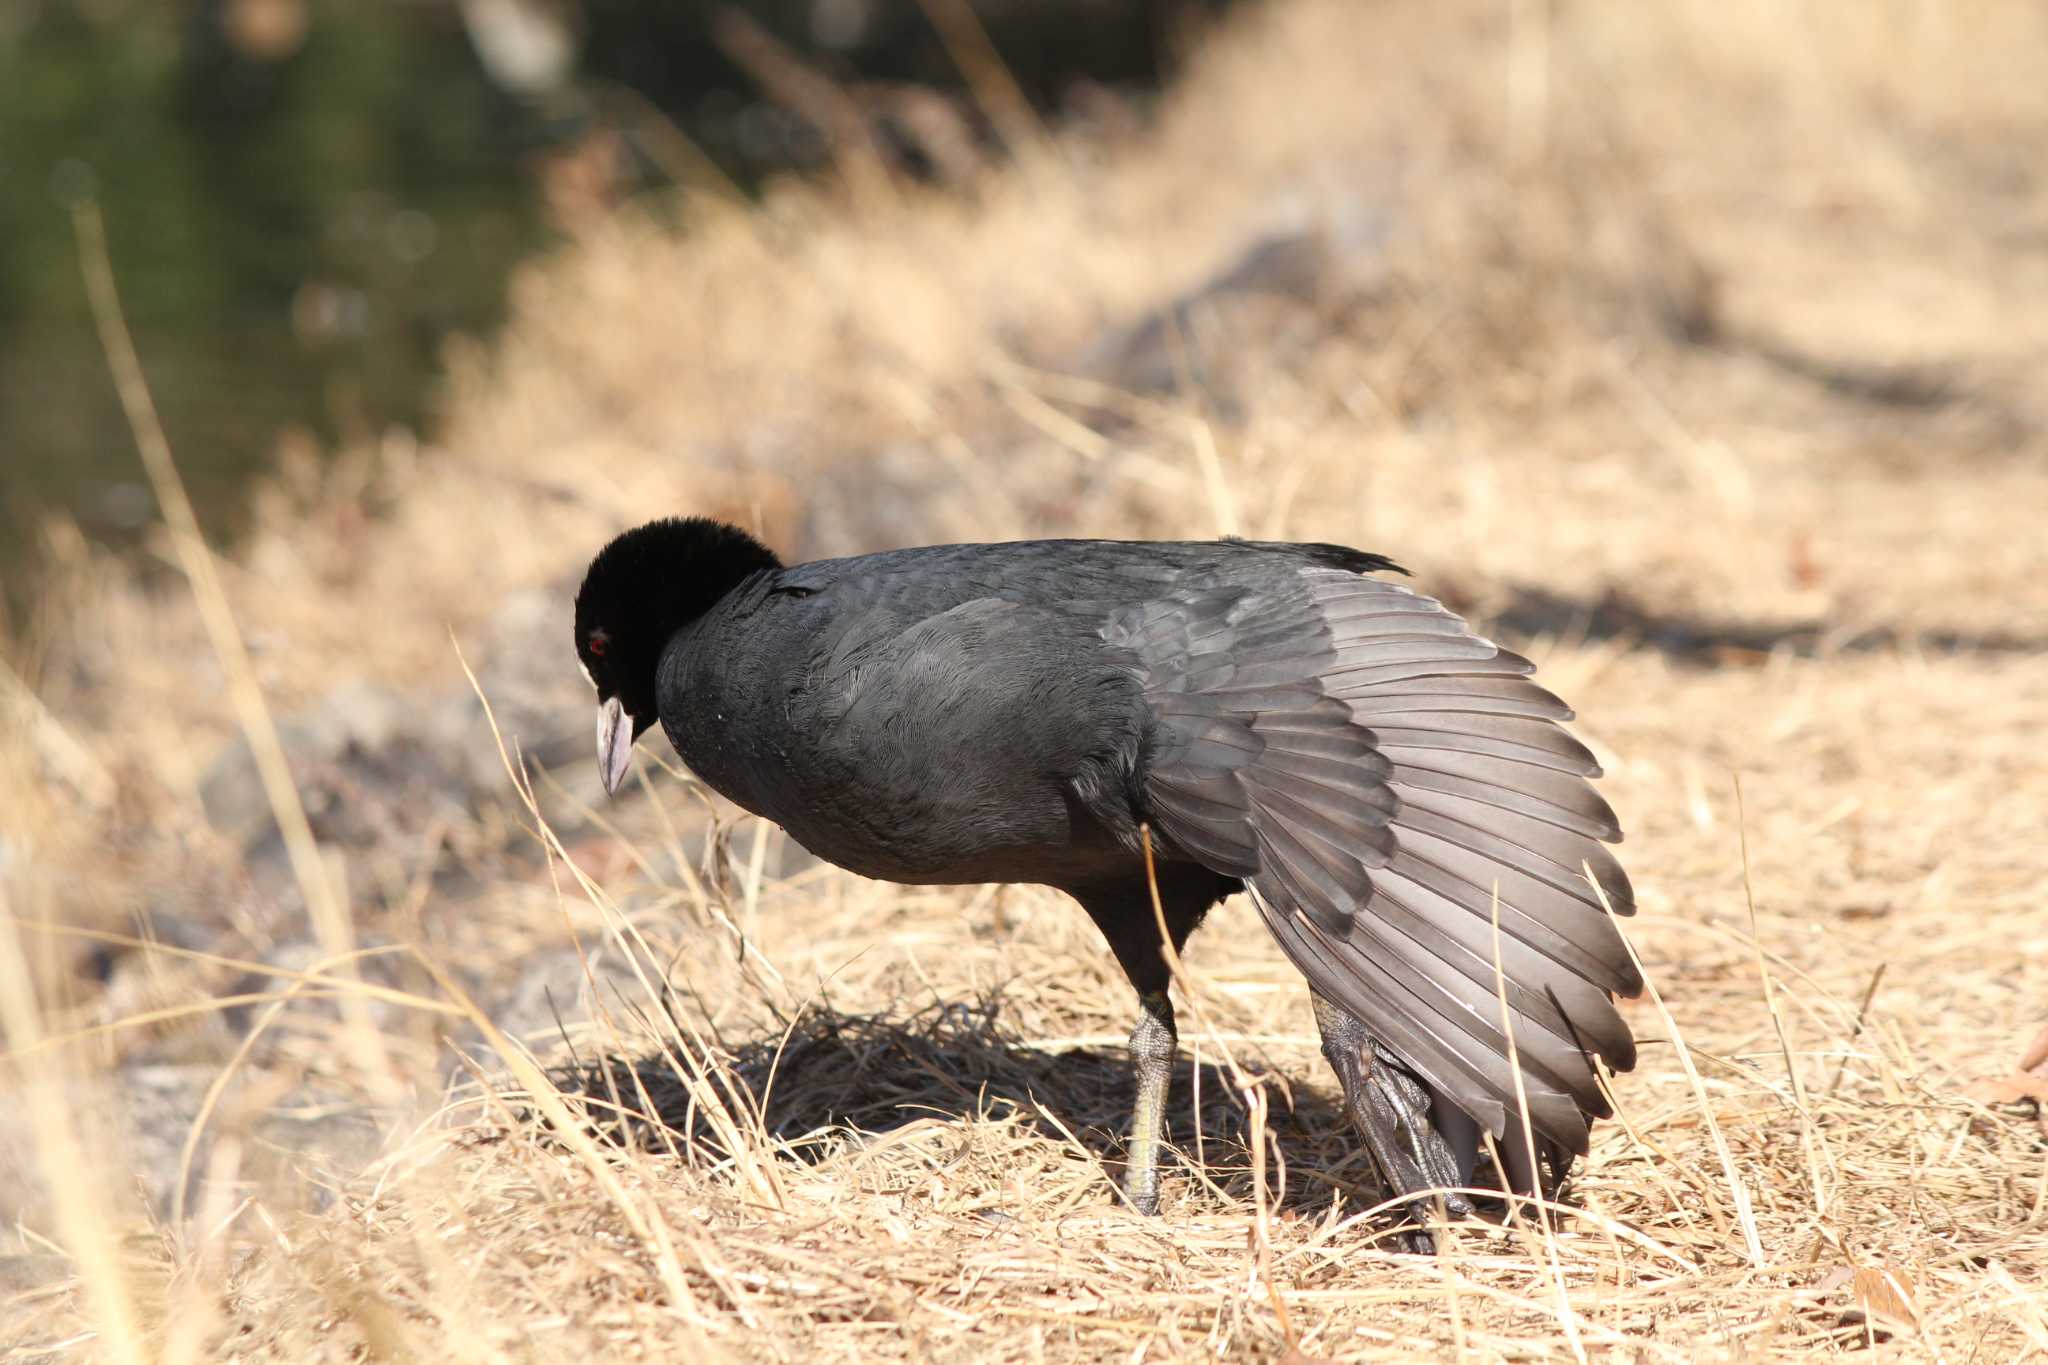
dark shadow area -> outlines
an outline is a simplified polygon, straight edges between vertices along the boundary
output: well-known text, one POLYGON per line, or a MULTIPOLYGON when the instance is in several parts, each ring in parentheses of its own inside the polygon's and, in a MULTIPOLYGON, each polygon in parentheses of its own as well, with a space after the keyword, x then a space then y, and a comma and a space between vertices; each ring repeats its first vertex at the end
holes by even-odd
POLYGON ((1904 414, 1923 414, 1964 407, 1978 413, 2005 443, 2015 441, 2035 426, 2026 412, 1971 375, 1968 363, 1960 361, 1877 362, 1821 353, 1772 336, 1757 327, 1734 324, 1724 313, 1725 277, 1684 245, 1668 222, 1656 234, 1663 247, 1660 269, 1647 281, 1652 313, 1666 335, 1680 344, 1752 357, 1780 372, 1845 401, 1904 414))
POLYGON ((2000 632, 1974 632, 1945 629, 1910 630, 1884 626, 1850 629, 1824 622, 1767 625, 1653 610, 1626 593, 1610 589, 1596 597, 1573 597, 1526 585, 1514 588, 1506 606, 1477 612, 1473 596, 1453 589, 1440 595, 1448 606, 1470 615, 1490 633, 1510 639, 1543 637, 1622 642, 1657 651, 1678 662, 1697 667, 1749 666, 1783 650, 1797 657, 1899 650, 1944 654, 2024 654, 2048 651, 2048 638, 2000 632))
POLYGON ((1940 366, 1921 364, 1878 364, 1811 354, 1794 347, 1757 336, 1724 339, 1724 343, 1750 352, 1782 371, 1816 385, 1838 397, 1888 408, 1926 410, 1967 402, 1985 403, 1984 395, 1974 391, 1961 376, 1940 366))
MULTIPOLYGON (((1042 1049, 1019 1038, 1004 1025, 996 995, 975 1001, 938 1003, 912 1014, 846 1015, 827 1008, 805 1014, 790 1032, 719 1046, 744 1103, 761 1109, 764 1130, 800 1160, 810 1160, 920 1120, 1019 1117, 1031 1130, 1057 1141, 1070 1134, 1120 1178, 1134 1089, 1129 1062, 1121 1048, 1042 1049)), ((615 1144, 658 1153, 691 1145, 716 1158, 726 1155, 719 1137, 666 1057, 581 1059, 549 1073, 561 1091, 587 1100, 597 1135, 615 1144)), ((1334 1087, 1308 1089, 1309 1076, 1268 1074, 1271 1128, 1288 1175, 1280 1210, 1321 1215, 1337 1193, 1351 1210, 1371 1207, 1384 1198, 1377 1173, 1338 1105, 1334 1087)), ((1206 1063, 1196 1070, 1183 1055, 1169 1103, 1169 1140, 1181 1157, 1168 1157, 1167 1180, 1190 1180, 1199 1124, 1205 1176, 1232 1198, 1251 1199, 1250 1117, 1224 1068, 1206 1063)))
POLYGON ((1966 361, 1874 362, 1813 352, 1754 332, 1730 332, 1710 341, 1727 352, 1747 355, 1838 400, 1871 409, 1874 420, 1950 420, 1950 430, 1971 432, 1961 447, 1987 452, 2004 450, 2029 441, 2040 420, 2023 398, 2006 390, 1995 377, 1980 372, 1966 361))
MULTIPOLYGON (((1238 340, 1232 327, 1218 325, 1219 313, 1261 298, 1306 306, 1341 287, 1337 275, 1346 254, 1367 254, 1377 249, 1377 242, 1340 243, 1321 231, 1283 231, 1252 238, 1232 260, 1194 287, 1105 334, 1055 367, 1100 380, 1133 395, 1158 396, 1189 390, 1224 409, 1234 410, 1238 397, 1223 387, 1230 353, 1238 340)), ((1090 414, 1097 430, 1110 435, 1128 423, 1128 415, 1105 409, 1090 414)))

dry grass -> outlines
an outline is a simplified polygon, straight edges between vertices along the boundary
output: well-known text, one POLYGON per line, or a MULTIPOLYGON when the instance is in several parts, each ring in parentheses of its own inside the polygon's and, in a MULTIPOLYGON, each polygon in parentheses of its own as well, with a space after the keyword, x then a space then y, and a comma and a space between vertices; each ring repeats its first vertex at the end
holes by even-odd
POLYGON ((0 1358, 876 1360, 1758 1358, 1847 1352, 1965 1362, 2048 1356, 2048 1160, 2034 1116, 1973 1100, 2043 1022, 2048 700, 2048 420, 2037 380, 2048 344, 2048 186, 2027 154, 2048 135, 2048 18, 2020 0, 1960 4, 1356 5, 1286 3, 1223 36, 1145 136, 1080 142, 958 198, 784 187, 756 212, 692 203, 681 233, 625 215, 523 278, 516 320, 489 356, 454 355, 447 423, 430 453, 394 436, 321 472, 289 465, 221 585, 271 708, 291 717, 352 676, 431 699, 466 688, 451 628, 494 701, 539 669, 584 730, 573 668, 484 649, 506 593, 567 582, 603 535, 658 508, 727 512, 801 556, 965 536, 1245 532, 1336 539, 1382 550, 1534 652, 1606 764, 1643 910, 1628 928, 1662 997, 1630 1006, 1644 1049, 1569 1196, 1546 1219, 1460 1227, 1437 1262, 1391 1255, 1365 1160, 1336 1117, 1298 979, 1234 903, 1190 947, 1194 999, 1163 1218, 1135 1218, 1114 1193, 1129 994, 1081 914, 1049 892, 885 887, 810 865, 651 761, 641 799, 593 813, 574 769, 428 819, 322 839, 361 950, 351 970, 310 948, 287 876, 207 825, 197 791, 239 719, 190 593, 52 537, 57 581, 0 694, 0 883, 22 951, 0 1084, 39 1096, 40 1136, 0 1116, 0 1358), (190 1079, 207 1104, 171 1104, 169 1176, 127 1140, 143 1098, 190 1079), (541 1005, 511 1011, 503 988, 549 955, 568 964, 541 1005), (367 1114, 379 1127, 367 1171, 339 1156, 330 1125, 367 1114), (1266 239, 1262 289, 1204 289, 1266 239), (1221 1057, 1225 1048, 1271 1100, 1263 1125, 1221 1057))

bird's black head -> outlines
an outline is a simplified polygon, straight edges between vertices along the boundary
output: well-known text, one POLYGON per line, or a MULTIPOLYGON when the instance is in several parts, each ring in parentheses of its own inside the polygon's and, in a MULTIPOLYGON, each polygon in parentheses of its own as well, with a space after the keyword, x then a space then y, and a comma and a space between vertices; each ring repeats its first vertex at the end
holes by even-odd
POLYGON ((608 791, 615 791, 627 772, 633 742, 658 719, 656 676, 662 653, 676 632, 701 616, 752 573, 780 567, 776 555, 744 531, 704 517, 658 519, 617 536, 593 558, 575 602, 575 645, 580 663, 597 691, 600 704, 598 735, 600 766, 608 791))

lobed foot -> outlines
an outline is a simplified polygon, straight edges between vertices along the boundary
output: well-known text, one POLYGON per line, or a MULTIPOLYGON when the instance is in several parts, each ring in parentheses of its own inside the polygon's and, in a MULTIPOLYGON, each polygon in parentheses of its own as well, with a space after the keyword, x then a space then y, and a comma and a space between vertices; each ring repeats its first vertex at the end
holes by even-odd
POLYGON ((1468 1195, 1431 1192, 1455 1189, 1470 1182, 1453 1149, 1431 1121, 1432 1096, 1420 1082, 1374 1044, 1363 1023, 1318 996, 1313 1000, 1324 1053, 1342 1084, 1346 1113, 1364 1140, 1393 1196, 1410 1199, 1404 1214, 1411 1225, 1399 1234, 1402 1250, 1431 1255, 1436 1249, 1435 1235, 1422 1226, 1439 1200, 1448 1218, 1464 1218, 1474 1211, 1468 1195))

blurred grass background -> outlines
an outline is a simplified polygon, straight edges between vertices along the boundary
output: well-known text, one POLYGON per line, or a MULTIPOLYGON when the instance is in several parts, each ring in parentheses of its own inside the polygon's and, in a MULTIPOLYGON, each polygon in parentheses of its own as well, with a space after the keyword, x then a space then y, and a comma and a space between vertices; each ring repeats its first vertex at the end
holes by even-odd
MULTIPOLYGON (((141 507, 125 544, 96 522, 89 482, 26 496, 11 434, 7 474, 36 562, 0 676, 0 951, 12 1107, 0 1115, 0 1348, 19 1358, 592 1358, 636 1351, 715 1359, 1753 1359, 1863 1351, 1903 1359, 2018 1359, 2047 1352, 2042 976, 2048 507, 2046 13, 2022 1, 1341 3, 1145 8, 1143 62, 1062 68, 1003 24, 1019 5, 847 3, 638 11, 593 3, 546 10, 476 88, 481 160, 424 177, 432 194, 488 193, 517 248, 444 263, 450 232, 397 283, 504 277, 400 344, 371 328, 341 351, 285 340, 307 279, 285 270, 246 335, 314 398, 227 458, 177 399, 185 327, 265 275, 218 263, 212 295, 150 284, 153 229, 106 169, 8 200, 41 233, 35 275, 84 379, 30 383, 27 422, 82 433, 104 479, 142 483, 78 278, 62 196, 96 192, 119 286, 176 455, 215 513, 221 614, 209 622, 186 579, 196 550, 141 507), (1177 1171, 1162 1221, 1129 1218, 1113 1197, 1127 999, 1080 915, 1045 892, 890 888, 840 874, 706 796, 651 742, 636 799, 599 803, 567 604, 588 554, 617 528, 672 510, 729 516, 796 558, 966 537, 1247 534, 1337 540, 1380 551, 1539 664, 1605 765, 1644 912, 1630 928, 1665 1002, 1630 1007, 1645 1051, 1554 1229, 1466 1228, 1443 1263, 1413 1265, 1377 1249, 1372 1181, 1331 1109, 1299 982, 1229 905, 1190 951, 1204 1028, 1176 1096, 1177 1171), (696 106, 633 80, 702 42, 739 93, 696 106), (377 369, 419 386, 359 424, 305 416, 377 369), (1271 1121, 1233 1091, 1219 1048, 1267 1079, 1271 1121), (263 780, 274 725, 306 832, 263 780), (877 33, 908 33, 891 66, 857 62, 877 33)), ((49 2, 6 43, 125 42, 160 18, 49 2)), ((348 10, 380 35, 429 32, 465 63, 479 6, 348 10)), ((194 6, 180 23, 301 13, 307 62, 339 8, 194 6)), ((1033 12, 1097 61, 1093 35, 1076 4, 1033 12)), ((408 149, 412 92, 391 100, 384 146, 408 149)), ((379 201, 444 223, 436 199, 379 201)))

